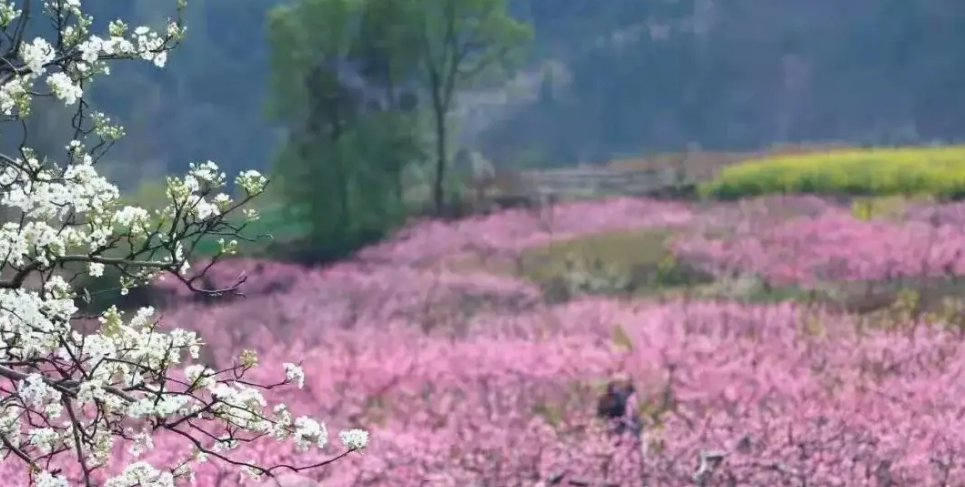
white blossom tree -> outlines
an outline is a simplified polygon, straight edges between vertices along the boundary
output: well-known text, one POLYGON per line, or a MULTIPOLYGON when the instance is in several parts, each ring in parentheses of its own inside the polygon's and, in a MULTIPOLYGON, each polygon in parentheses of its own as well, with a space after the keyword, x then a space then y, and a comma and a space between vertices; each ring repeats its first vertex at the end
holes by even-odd
POLYGON ((108 75, 112 61, 143 59, 161 67, 185 31, 180 14, 186 4, 178 0, 174 18, 162 32, 111 21, 102 32, 82 9, 81 0, 0 0, 0 109, 5 123, 22 124, 36 97, 55 97, 72 109, 73 136, 61 154, 38 154, 23 137, 15 154, 0 154, 0 208, 9 215, 0 228, 0 454, 5 468, 17 461, 32 486, 66 486, 72 477, 91 487, 96 471, 117 472, 104 486, 173 486, 177 478, 190 478, 194 463, 214 458, 247 471, 255 477, 321 466, 367 446, 368 434, 360 429, 341 432, 342 452, 316 465, 265 466, 234 460, 229 452, 240 443, 258 438, 292 440, 303 449, 323 447, 328 439, 324 423, 308 417, 295 418, 283 404, 269 405, 261 392, 266 388, 305 382, 299 366, 284 363, 285 377, 276 384, 255 385, 243 377, 258 361, 252 352, 243 353, 234 367, 213 371, 198 363, 187 364, 188 356, 197 358, 202 343, 196 333, 180 330, 162 332, 151 308, 140 309, 130 320, 114 307, 100 316, 96 330, 81 331, 76 322, 85 319, 74 301, 87 291, 75 288, 69 270, 81 265, 90 276, 101 276, 108 268, 119 273, 122 292, 166 275, 201 293, 237 293, 237 287, 204 290, 196 285, 204 272, 187 278, 188 258, 202 236, 219 236, 224 254, 231 254, 247 223, 258 216, 248 208, 238 220, 225 218, 263 191, 268 181, 255 171, 242 172, 235 181, 244 194, 238 202, 219 190, 226 187, 225 175, 211 162, 194 165, 184 178, 167 178, 168 207, 152 212, 119 204, 119 189, 95 170, 96 163, 124 131, 91 107, 84 94, 97 75, 108 75), (149 449, 156 434, 169 434, 184 441, 183 459, 172 465, 110 465, 111 452, 120 447, 149 449), (47 38, 30 36, 28 32, 50 32, 47 38))

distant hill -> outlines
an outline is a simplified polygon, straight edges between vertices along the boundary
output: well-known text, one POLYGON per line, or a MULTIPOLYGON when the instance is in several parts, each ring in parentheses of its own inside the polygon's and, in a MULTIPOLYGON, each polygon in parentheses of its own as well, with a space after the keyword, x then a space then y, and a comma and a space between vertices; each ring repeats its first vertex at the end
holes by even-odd
POLYGON ((549 163, 599 162, 642 152, 677 152, 694 145, 713 150, 752 150, 777 143, 827 141, 857 144, 894 144, 961 140, 965 125, 965 2, 950 0, 919 2, 872 0, 787 2, 776 0, 680 0, 672 2, 621 0, 602 2, 531 0, 519 3, 528 5, 537 31, 538 52, 564 64, 569 78, 565 85, 545 83, 546 90, 535 101, 494 123, 479 141, 487 154, 496 160, 517 158, 521 152, 549 163))
MULTIPOLYGON (((464 142, 479 147, 493 160, 530 165, 600 162, 643 152, 678 152, 694 144, 708 150, 751 150, 781 142, 830 141, 853 143, 901 143, 959 139, 965 130, 965 2, 954 0, 911 2, 904 0, 810 0, 804 3, 781 0, 606 0, 512 0, 513 12, 533 23, 536 33, 529 66, 511 87, 463 93, 464 142)), ((123 122, 130 136, 117 147, 112 158, 133 173, 159 167, 179 170, 194 160, 215 159, 231 170, 243 167, 267 167, 281 133, 262 116, 269 69, 264 23, 266 12, 281 0, 192 1, 185 15, 190 34, 164 71, 130 62, 94 88, 100 107, 123 122)), ((129 18, 148 24, 169 15, 168 2, 117 4, 108 2, 91 6, 96 19, 129 18)))

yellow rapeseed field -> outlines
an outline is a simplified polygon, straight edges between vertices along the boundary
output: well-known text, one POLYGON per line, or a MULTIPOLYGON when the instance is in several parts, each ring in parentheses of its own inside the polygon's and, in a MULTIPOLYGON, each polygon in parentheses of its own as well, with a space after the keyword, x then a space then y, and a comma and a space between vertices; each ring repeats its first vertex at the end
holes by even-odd
POLYGON ((866 149, 850 148, 800 154, 782 155, 749 160, 725 168, 712 181, 700 186, 701 195, 722 199, 730 199, 767 194, 805 194, 879 196, 901 195, 906 196, 926 195, 947 198, 965 197, 965 145, 955 146, 928 147, 874 148, 866 149))

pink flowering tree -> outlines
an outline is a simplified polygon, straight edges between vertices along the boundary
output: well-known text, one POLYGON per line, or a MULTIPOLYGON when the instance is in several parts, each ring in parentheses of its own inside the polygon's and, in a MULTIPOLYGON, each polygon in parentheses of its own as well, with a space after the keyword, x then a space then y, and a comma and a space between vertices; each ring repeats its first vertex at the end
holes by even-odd
MULTIPOLYGON (((901 317, 892 327, 806 304, 751 305, 686 298, 655 302, 579 297, 568 303, 546 305, 530 283, 475 272, 451 273, 428 264, 466 251, 465 241, 479 228, 516 228, 520 214, 504 214, 446 227, 439 224, 413 229, 408 236, 366 251, 368 259, 302 272, 268 262, 253 279, 292 280, 287 290, 214 306, 181 305, 170 316, 196 317, 190 325, 210 342, 211 363, 226 366, 243 348, 258 348, 267 361, 280 362, 296 353, 309 377, 302 388, 280 389, 268 395, 289 405, 292 412, 337 417, 344 428, 377 428, 379 435, 363 456, 311 476, 327 487, 608 485, 713 486, 945 486, 965 483, 965 386, 965 348, 959 331, 940 317, 901 317), (636 386, 619 428, 596 418, 597 400, 611 378, 623 375, 636 386)), ((864 278, 887 275, 890 257, 921 258, 913 239, 900 240, 907 250, 877 242, 896 238, 888 226, 872 227, 838 217, 833 207, 795 220, 764 213, 765 226, 735 224, 737 237, 770 237, 758 245, 705 250, 711 264, 751 266, 765 257, 773 271, 780 262, 799 270, 844 253, 841 247, 859 247, 869 268, 864 278), (770 257, 784 250, 775 241, 801 251, 770 257), (837 232, 802 232, 811 225, 837 232)), ((241 456, 272 464, 290 463, 297 453, 271 444, 248 444, 237 450, 241 456)), ((223 468, 199 469, 198 486, 237 487, 236 479, 223 468)), ((509 249, 531 236, 504 230, 490 246, 509 249)), ((249 377, 267 380, 272 370, 253 370, 249 377)), ((224 283, 239 272, 236 268, 214 280, 224 283)), ((690 219, 695 225, 707 216, 701 213, 690 219)), ((159 444, 153 455, 169 455, 159 444)))
MULTIPOLYGON (((877 486, 960 485, 965 478, 965 442, 961 437, 965 397, 960 378, 965 362, 961 337, 934 323, 908 322, 903 330, 860 330, 851 319, 788 303, 773 306, 688 302, 638 304, 597 298, 512 314, 481 316, 457 336, 424 333, 418 326, 419 316, 399 321, 362 319, 349 329, 336 326, 342 319, 301 304, 310 298, 310 287, 298 292, 242 302, 234 319, 217 319, 213 309, 199 312, 208 323, 213 348, 239 348, 232 335, 215 332, 224 326, 243 327, 274 361, 298 352, 308 377, 302 389, 290 388, 271 393, 294 411, 335 415, 349 427, 378 427, 379 436, 362 457, 311 477, 327 487, 607 485, 730 486, 814 485, 819 486, 877 486), (594 417, 597 400, 607 381, 622 374, 637 386, 619 429, 594 417), (264 318, 246 319, 270 300, 281 301, 284 308, 299 315, 298 329, 273 344, 274 323, 264 318)), ((267 463, 291 463, 296 453, 267 443, 240 446, 238 454, 267 463)), ((222 469, 205 468, 197 477, 202 487, 235 487, 239 484, 222 469)), ((251 377, 267 377, 271 370, 257 370, 251 377)), ((411 306, 405 298, 388 306, 411 306)), ((159 445, 153 455, 168 455, 159 445)))
POLYGON ((53 97, 73 110, 73 140, 65 140, 64 153, 40 155, 24 139, 15 154, 0 154, 0 202, 7 217, 0 228, 0 448, 5 484, 52 487, 69 485, 170 486, 178 479, 192 476, 194 463, 207 460, 240 469, 256 477, 320 466, 366 446, 368 434, 360 430, 343 431, 341 452, 309 462, 270 466, 233 457, 236 445, 263 439, 293 442, 301 450, 324 447, 328 439, 325 423, 307 416, 294 416, 284 404, 269 404, 261 391, 291 384, 302 386, 305 376, 297 364, 285 363, 278 379, 261 384, 244 379, 259 363, 254 352, 243 352, 233 363, 217 370, 184 362, 198 356, 203 344, 195 333, 175 328, 162 333, 153 309, 144 308, 127 318, 114 307, 97 317, 82 316, 76 305, 87 293, 73 284, 78 273, 101 277, 107 269, 120 274, 121 293, 159 277, 167 277, 196 292, 215 294, 237 292, 236 284, 214 290, 201 287, 198 279, 186 277, 190 253, 202 237, 221 237, 222 255, 231 254, 246 223, 258 217, 253 210, 244 210, 240 218, 227 217, 263 191, 267 181, 255 171, 242 172, 236 179, 240 201, 220 191, 226 187, 226 176, 211 162, 194 165, 184 178, 167 178, 167 206, 153 212, 120 204, 118 188, 98 173, 94 165, 123 133, 105 114, 92 110, 84 93, 96 76, 107 73, 114 61, 143 59, 160 68, 185 31, 179 16, 185 1, 178 0, 175 17, 162 33, 112 20, 105 31, 95 31, 93 20, 82 10, 81 0, 0 1, 0 27, 4 32, 0 68, 0 112, 16 125, 26 118, 36 97, 53 97), (138 454, 151 449, 156 439, 164 442, 167 455, 154 463, 138 460, 138 454), (42 23, 56 27, 51 39, 25 37, 29 25, 42 23))

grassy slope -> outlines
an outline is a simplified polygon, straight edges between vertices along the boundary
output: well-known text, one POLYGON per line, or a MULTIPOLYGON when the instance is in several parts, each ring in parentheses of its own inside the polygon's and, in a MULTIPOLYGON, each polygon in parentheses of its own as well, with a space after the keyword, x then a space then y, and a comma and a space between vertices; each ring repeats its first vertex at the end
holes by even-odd
POLYGON ((672 231, 665 229, 646 229, 595 234, 565 241, 555 242, 525 250, 521 253, 522 275, 539 282, 554 278, 567 271, 568 262, 587 265, 597 263, 616 269, 628 269, 641 266, 656 266, 669 255, 666 244, 673 235, 672 231))

